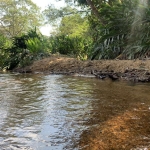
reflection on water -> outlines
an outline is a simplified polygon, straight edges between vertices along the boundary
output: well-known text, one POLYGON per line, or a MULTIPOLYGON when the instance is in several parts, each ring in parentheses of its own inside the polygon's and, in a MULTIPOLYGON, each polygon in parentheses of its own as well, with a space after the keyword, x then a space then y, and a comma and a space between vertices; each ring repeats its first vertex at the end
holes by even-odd
POLYGON ((134 107, 136 103, 140 103, 144 104, 148 107, 150 106, 149 89, 149 85, 143 85, 131 86, 126 83, 113 82, 87 78, 81 78, 57 75, 49 75, 45 76, 41 75, 31 75, 9 74, 0 74, 0 145, 3 150, 18 150, 22 149, 35 150, 46 150, 79 149, 79 142, 82 132, 105 121, 121 112, 125 111, 130 108, 134 107))

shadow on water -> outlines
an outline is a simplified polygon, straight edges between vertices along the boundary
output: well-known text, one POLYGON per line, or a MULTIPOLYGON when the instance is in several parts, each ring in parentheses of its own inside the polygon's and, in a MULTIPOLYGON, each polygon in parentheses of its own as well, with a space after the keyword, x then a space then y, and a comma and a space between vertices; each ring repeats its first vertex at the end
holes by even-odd
POLYGON ((80 80, 79 78, 63 78, 63 82, 67 83, 68 87, 74 91, 82 93, 83 92, 87 101, 89 101, 91 107, 86 111, 83 117, 84 119, 83 125, 87 127, 87 129, 84 129, 81 135, 80 140, 80 149, 96 150, 119 149, 117 150, 124 149, 147 149, 150 145, 150 127, 149 129, 150 121, 150 109, 149 84, 142 84, 122 82, 113 82, 109 80, 105 81, 98 80, 85 78, 80 80))
POLYGON ((65 76, 47 75, 49 76, 37 75, 2 74, 0 74, 0 116, 1 114, 0 123, 0 142, 1 148, 6 150, 15 149, 31 149, 35 150, 37 149, 41 150, 84 149, 95 150, 102 149, 127 149, 136 148, 137 140, 139 140, 139 146, 146 146, 150 145, 150 138, 148 135, 149 131, 150 119, 149 115, 150 109, 149 84, 130 85, 126 83, 121 82, 103 81, 95 79, 65 76), (122 144, 115 148, 117 142, 122 144), (136 128, 138 132, 134 132, 136 128))
POLYGON ((110 81, 106 82, 97 83, 96 88, 93 88, 93 100, 95 100, 91 103, 92 109, 90 113, 91 115, 85 124, 91 127, 83 132, 80 139, 80 149, 89 150, 109 150, 111 149, 118 150, 122 149, 127 150, 136 150, 140 149, 147 150, 150 148, 150 105, 149 88, 149 84, 141 84, 129 83, 113 82, 110 81))

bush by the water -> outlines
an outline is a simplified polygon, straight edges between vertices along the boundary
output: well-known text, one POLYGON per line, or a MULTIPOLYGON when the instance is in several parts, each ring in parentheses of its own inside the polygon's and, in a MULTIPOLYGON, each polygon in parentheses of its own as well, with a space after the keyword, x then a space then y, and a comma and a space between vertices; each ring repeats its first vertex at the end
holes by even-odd
POLYGON ((5 68, 10 70, 13 69, 18 66, 23 67, 32 63, 33 60, 40 59, 40 57, 46 56, 49 53, 46 50, 47 45, 42 41, 44 41, 44 37, 41 35, 37 34, 36 30, 32 30, 28 32, 29 33, 18 37, 14 37, 12 40, 12 45, 4 50, 3 50, 5 53, 5 59, 3 59, 3 63, 1 64, 2 68, 5 68))

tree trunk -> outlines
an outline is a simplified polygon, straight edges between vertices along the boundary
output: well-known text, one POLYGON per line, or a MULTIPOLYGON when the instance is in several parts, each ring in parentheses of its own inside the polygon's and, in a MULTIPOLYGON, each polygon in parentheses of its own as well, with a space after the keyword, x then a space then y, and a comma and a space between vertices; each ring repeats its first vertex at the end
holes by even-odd
POLYGON ((100 16, 98 11, 97 8, 96 8, 91 0, 86 0, 87 3, 91 8, 96 17, 97 17, 102 24, 104 24, 104 23, 101 17, 100 16))

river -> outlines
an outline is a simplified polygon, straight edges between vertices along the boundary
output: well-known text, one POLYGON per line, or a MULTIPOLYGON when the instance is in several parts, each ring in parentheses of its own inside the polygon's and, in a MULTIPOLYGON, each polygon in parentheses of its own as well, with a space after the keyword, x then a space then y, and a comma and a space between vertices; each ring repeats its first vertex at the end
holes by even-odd
MULTIPOLYGON (((68 150, 75 150, 82 149, 79 143, 81 143, 81 136, 84 136, 84 132, 102 124, 108 120, 130 109, 130 110, 136 108, 136 104, 144 106, 145 112, 150 112, 150 84, 137 84, 125 82, 113 82, 109 80, 104 81, 93 78, 75 77, 59 75, 45 75, 39 74, 35 75, 27 74, 23 74, 1 73, 0 76, 0 143, 0 149, 5 150, 61 150, 65 149, 68 150)), ((150 116, 146 116, 149 124, 150 116)), ((148 141, 150 146, 150 136, 148 141)))

